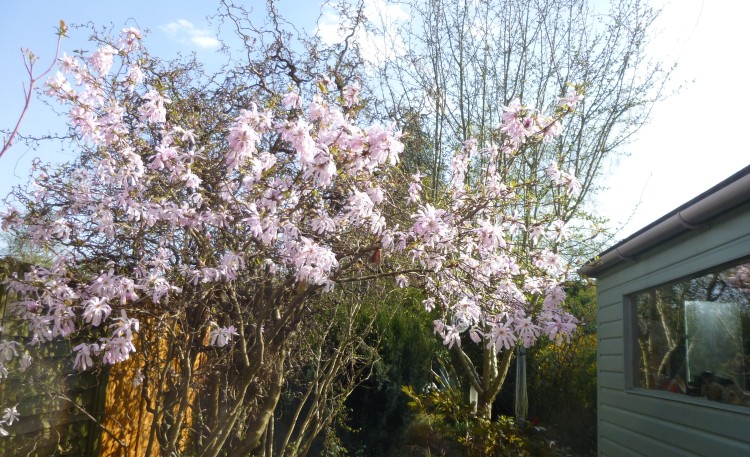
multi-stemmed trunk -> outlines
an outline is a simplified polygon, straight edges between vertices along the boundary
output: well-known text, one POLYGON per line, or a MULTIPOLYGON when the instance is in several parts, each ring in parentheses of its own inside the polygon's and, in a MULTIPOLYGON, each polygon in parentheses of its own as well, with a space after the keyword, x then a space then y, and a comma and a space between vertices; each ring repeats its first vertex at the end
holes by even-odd
POLYGON ((507 349, 498 354, 494 349, 483 348, 482 353, 482 369, 479 373, 474 364, 461 347, 456 345, 454 349, 458 357, 464 374, 469 380, 471 386, 477 393, 477 416, 487 419, 491 419, 492 405, 501 390, 509 369, 513 354, 513 349, 507 349))

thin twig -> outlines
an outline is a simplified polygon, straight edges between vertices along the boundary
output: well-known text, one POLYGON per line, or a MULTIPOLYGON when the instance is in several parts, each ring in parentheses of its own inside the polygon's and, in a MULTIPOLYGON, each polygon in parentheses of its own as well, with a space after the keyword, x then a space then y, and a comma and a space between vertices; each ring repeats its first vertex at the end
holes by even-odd
POLYGON ((50 65, 45 71, 34 77, 33 69, 36 58, 29 50, 25 52, 24 62, 29 78, 29 86, 27 91, 24 86, 25 103, 20 115, 12 132, 0 151, 0 159, 4 154, 12 145, 14 139, 18 132, 30 105, 34 88, 37 81, 47 75, 56 66, 58 59, 63 36, 66 37, 67 27, 64 21, 60 19, 60 24, 57 33, 58 37, 55 55, 50 65))

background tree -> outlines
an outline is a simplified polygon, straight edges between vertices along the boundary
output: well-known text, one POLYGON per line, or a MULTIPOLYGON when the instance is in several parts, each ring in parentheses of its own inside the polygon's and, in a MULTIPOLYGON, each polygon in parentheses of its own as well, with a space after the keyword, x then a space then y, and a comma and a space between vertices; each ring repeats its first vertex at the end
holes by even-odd
POLYGON ((51 252, 36 248, 33 242, 29 237, 27 233, 21 232, 14 235, 7 232, 0 232, 0 243, 2 243, 2 247, 0 247, 0 258, 12 259, 16 262, 38 265, 50 265, 52 262, 52 256, 51 252))
MULTIPOLYGON (((480 148, 490 143, 495 128, 500 124, 504 109, 516 98, 523 105, 548 109, 569 91, 568 85, 573 82, 585 96, 575 113, 567 118, 565 131, 553 141, 527 149, 523 160, 499 165, 509 179, 533 179, 543 174, 550 162, 578 177, 582 188, 573 199, 557 202, 564 222, 588 219, 585 205, 602 185, 601 179, 607 165, 624 151, 623 147, 646 121, 655 102, 661 99, 672 67, 650 60, 646 51, 658 11, 642 0, 618 0, 592 3, 587 0, 501 1, 438 0, 394 1, 407 12, 409 22, 387 22, 388 30, 379 30, 384 40, 392 40, 392 47, 405 50, 403 56, 370 64, 379 76, 365 81, 373 96, 373 105, 383 115, 390 113, 403 116, 403 125, 413 124, 414 113, 420 113, 420 132, 426 132, 432 140, 429 149, 429 166, 422 169, 423 173, 448 180, 450 159, 463 140, 476 137, 480 148)), ((584 248, 577 237, 571 237, 563 247, 571 255, 585 259, 598 252, 599 244, 587 242, 584 248)), ((527 197, 528 212, 550 200, 550 196, 537 193, 527 197)), ((580 236, 586 239, 597 233, 590 224, 580 236)))
POLYGON ((398 455, 407 441, 409 425, 415 414, 407 406, 408 399, 402 392, 402 386, 409 385, 423 387, 432 381, 432 369, 438 365, 441 345, 428 330, 432 324, 432 319, 422 304, 424 297, 416 288, 406 288, 400 293, 394 293, 382 304, 377 323, 377 332, 380 337, 379 358, 373 366, 373 375, 353 392, 347 401, 347 407, 351 409, 347 423, 347 429, 341 435, 345 449, 356 450, 363 455, 398 455))

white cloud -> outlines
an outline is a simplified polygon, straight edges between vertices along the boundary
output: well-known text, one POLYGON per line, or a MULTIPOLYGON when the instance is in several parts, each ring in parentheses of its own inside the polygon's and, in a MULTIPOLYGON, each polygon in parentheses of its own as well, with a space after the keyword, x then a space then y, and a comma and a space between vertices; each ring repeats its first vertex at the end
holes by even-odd
POLYGON ((189 43, 203 49, 214 49, 219 47, 220 43, 210 30, 196 28, 192 22, 184 19, 179 20, 163 25, 160 28, 172 39, 180 43, 189 43))
MULTIPOLYGON (((410 19, 410 15, 401 5, 389 4, 384 0, 364 0, 364 17, 369 21, 370 28, 366 30, 360 26, 354 38, 359 47, 364 59, 374 65, 380 65, 386 61, 402 56, 406 53, 406 47, 401 37, 394 33, 399 25, 407 23, 410 19)), ((328 7, 324 10, 316 30, 316 34, 324 43, 329 44, 341 43, 349 32, 348 28, 343 30, 340 25, 348 22, 346 18, 342 18, 337 10, 328 7)))

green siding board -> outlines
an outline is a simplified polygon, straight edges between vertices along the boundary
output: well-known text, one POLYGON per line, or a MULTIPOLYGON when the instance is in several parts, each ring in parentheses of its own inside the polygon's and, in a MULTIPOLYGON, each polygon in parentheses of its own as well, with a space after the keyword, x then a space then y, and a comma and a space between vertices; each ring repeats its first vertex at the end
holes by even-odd
POLYGON ((650 457, 691 457, 696 455, 686 449, 678 448, 662 442, 656 439, 634 432, 615 423, 604 421, 598 425, 602 430, 603 435, 606 435, 608 439, 632 450, 643 456, 650 457))
POLYGON ((624 357, 621 355, 602 355, 600 354, 597 361, 597 366, 600 371, 609 372, 622 372, 624 368, 624 357))
POLYGON ((598 353, 602 355, 623 355, 623 345, 622 338, 600 338, 598 344, 598 353))
POLYGON ((621 301, 621 296, 618 294, 613 292, 613 293, 604 294, 598 293, 597 297, 598 309, 605 309, 612 306, 618 306, 621 301))
POLYGON ((601 417, 608 418, 607 408, 610 407, 637 413, 684 427, 685 433, 693 433, 697 430, 702 430, 718 437, 742 443, 746 446, 750 446, 750 433, 748 429, 748 421, 750 421, 750 411, 719 409, 707 400, 696 399, 674 395, 662 399, 652 394, 644 394, 633 391, 627 392, 610 388, 599 388, 598 402, 601 417))
POLYGON ((600 339, 622 338, 623 334, 623 324, 621 318, 620 320, 602 323, 598 323, 597 328, 598 335, 600 339))
MULTIPOLYGON (((601 309, 611 306, 617 306, 621 301, 621 295, 614 289, 607 292, 603 292, 597 288, 597 298, 600 310, 601 309)), ((597 286, 598 288, 600 283, 598 283, 597 286)))
POLYGON ((599 445, 599 454, 603 457, 643 457, 643 454, 638 453, 618 443, 605 438, 601 438, 599 445))
POLYGON ((598 383, 600 387, 604 387, 614 389, 624 389, 624 377, 621 372, 612 372, 600 371, 598 377, 598 383))
POLYGON ((614 322, 621 322, 623 317, 622 308, 622 304, 620 303, 616 306, 610 306, 606 308, 599 309, 597 313, 597 319, 598 325, 602 325, 603 323, 614 322))
POLYGON ((746 455, 750 454, 750 445, 700 430, 694 428, 687 431, 681 426, 659 418, 605 405, 602 410, 610 421, 639 435, 649 437, 676 448, 688 449, 698 455, 707 456, 725 455, 730 456, 746 455))

